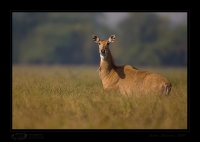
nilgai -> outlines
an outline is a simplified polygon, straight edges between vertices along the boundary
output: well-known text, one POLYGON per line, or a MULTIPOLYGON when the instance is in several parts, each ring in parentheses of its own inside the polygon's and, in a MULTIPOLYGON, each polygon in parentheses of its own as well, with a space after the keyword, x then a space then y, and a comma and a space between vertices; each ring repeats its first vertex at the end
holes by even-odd
POLYGON ((143 71, 136 68, 130 65, 116 66, 113 59, 111 52, 109 48, 109 44, 115 40, 115 35, 111 35, 107 40, 100 40, 99 36, 93 35, 93 39, 97 44, 98 42, 99 49, 100 59, 99 75, 104 89, 112 92, 113 91, 118 92, 122 94, 129 94, 146 93, 150 93, 154 92, 166 95, 170 93, 172 85, 171 84, 167 79, 160 75, 146 71, 143 71))

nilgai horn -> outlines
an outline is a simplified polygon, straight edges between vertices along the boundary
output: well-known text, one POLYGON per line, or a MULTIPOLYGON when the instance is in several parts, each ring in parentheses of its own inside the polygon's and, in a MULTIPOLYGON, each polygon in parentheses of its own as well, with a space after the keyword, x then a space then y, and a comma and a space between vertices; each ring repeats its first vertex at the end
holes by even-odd
POLYGON ((122 94, 131 94, 144 93, 148 93, 157 92, 166 95, 170 93, 172 85, 171 84, 167 79, 160 75, 146 71, 143 71, 129 65, 117 66, 114 63, 114 61, 111 52, 109 48, 109 44, 115 40, 115 35, 111 35, 107 40, 100 40, 99 36, 93 35, 93 39, 97 44, 98 42, 99 49, 100 59, 99 75, 103 85, 103 88, 106 90, 119 92, 122 94))

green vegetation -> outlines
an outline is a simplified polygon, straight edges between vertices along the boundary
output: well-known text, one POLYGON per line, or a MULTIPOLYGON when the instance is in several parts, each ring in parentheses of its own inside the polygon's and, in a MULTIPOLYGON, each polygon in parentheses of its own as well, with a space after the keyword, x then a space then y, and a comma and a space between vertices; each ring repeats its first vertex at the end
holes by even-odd
POLYGON ((172 66, 187 66, 187 24, 178 25, 175 27, 170 27, 170 22, 167 18, 159 16, 152 12, 130 12, 128 17, 121 21, 115 29, 111 28, 101 23, 107 20, 104 16, 102 12, 26 12, 12 12, 12 61, 16 64, 24 63, 29 64, 83 64, 92 65, 100 63, 99 62, 97 45, 92 41, 92 35, 95 34, 104 39, 108 38, 111 34, 116 34, 116 40, 110 47, 117 62, 121 64, 127 63, 136 65, 161 66, 159 65, 172 66))
POLYGON ((97 72, 98 66, 62 66, 58 65, 50 66, 31 66, 21 65, 19 66, 13 65, 12 74, 12 128, 15 129, 91 129, 99 129, 103 128, 108 129, 181 129, 187 129, 187 72, 186 68, 163 68, 159 69, 147 68, 142 68, 142 69, 161 74, 170 80, 173 86, 171 94, 167 96, 151 94, 147 95, 141 95, 123 96, 119 94, 104 92, 102 85, 97 72))

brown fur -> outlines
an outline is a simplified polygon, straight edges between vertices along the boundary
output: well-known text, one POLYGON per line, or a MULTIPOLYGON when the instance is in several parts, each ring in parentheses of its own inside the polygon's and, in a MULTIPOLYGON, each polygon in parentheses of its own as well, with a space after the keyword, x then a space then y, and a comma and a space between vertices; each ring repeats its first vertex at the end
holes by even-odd
POLYGON ((99 75, 101 80, 102 80, 103 88, 106 90, 112 91, 116 91, 122 94, 127 94, 146 93, 156 92, 160 93, 169 94, 171 90, 172 85, 171 84, 168 80, 160 75, 156 74, 146 71, 139 70, 129 65, 120 66, 116 66, 114 63, 112 55, 110 51, 109 46, 107 43, 113 42, 115 38, 114 34, 107 40, 100 40, 97 36, 93 36, 93 40, 99 44, 99 53, 103 55, 104 55, 101 50, 104 49, 106 50, 106 59, 100 61, 99 75), (164 92, 166 84, 167 90, 168 91, 164 92))

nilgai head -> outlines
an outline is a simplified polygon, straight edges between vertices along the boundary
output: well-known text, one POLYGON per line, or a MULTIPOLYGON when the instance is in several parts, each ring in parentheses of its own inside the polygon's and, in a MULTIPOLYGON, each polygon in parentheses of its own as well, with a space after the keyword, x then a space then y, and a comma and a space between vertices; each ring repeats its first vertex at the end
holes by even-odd
POLYGON ((100 38, 98 36, 94 35, 93 34, 93 39, 97 44, 98 42, 99 48, 99 52, 101 59, 102 60, 106 60, 107 56, 110 51, 109 49, 109 45, 112 41, 113 43, 115 39, 115 35, 111 35, 107 40, 100 40, 100 38))

